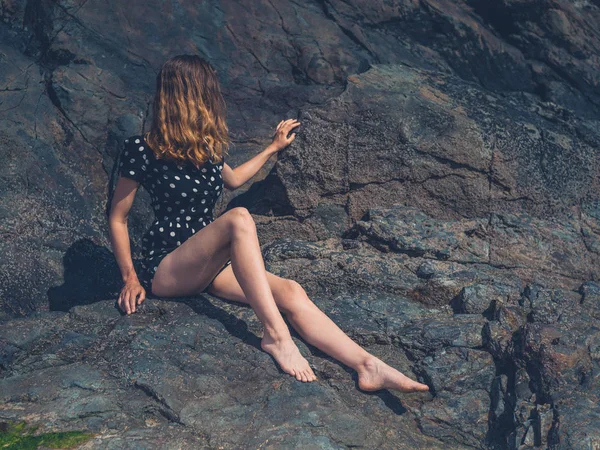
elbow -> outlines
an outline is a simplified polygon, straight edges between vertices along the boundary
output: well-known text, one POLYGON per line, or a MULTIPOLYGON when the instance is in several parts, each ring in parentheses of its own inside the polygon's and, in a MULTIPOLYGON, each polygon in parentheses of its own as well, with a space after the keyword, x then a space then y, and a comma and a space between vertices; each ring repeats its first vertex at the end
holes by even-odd
POLYGON ((237 180, 228 180, 228 182, 226 183, 224 183, 224 188, 230 191, 233 191, 239 188, 240 186, 240 185, 237 180))
POLYGON ((124 215, 118 214, 115 212, 111 212, 108 217, 107 221, 109 225, 116 224, 127 224, 128 220, 128 215, 124 215))
POLYGON ((106 217, 108 225, 109 224, 120 222, 127 219, 122 217, 122 215, 119 210, 118 206, 113 199, 113 202, 111 202, 111 205, 106 212, 106 217))

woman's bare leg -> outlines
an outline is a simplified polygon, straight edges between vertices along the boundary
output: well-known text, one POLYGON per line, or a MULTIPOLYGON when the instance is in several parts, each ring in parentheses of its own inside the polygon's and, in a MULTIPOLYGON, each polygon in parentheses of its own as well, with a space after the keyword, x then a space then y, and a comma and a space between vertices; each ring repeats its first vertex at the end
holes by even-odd
MULTIPOLYGON (((412 380, 365 350, 349 337, 324 313, 311 301, 302 287, 295 281, 279 277, 266 271, 268 281, 278 308, 283 312, 294 328, 305 341, 357 371, 359 378, 359 388, 368 391, 373 391, 385 388, 407 392, 428 390, 428 386, 412 380)), ((244 292, 237 282, 235 274, 230 268, 226 268, 216 277, 208 291, 209 293, 222 298, 247 303, 244 292)), ((297 378, 303 381, 314 381, 314 377, 307 373, 301 372, 297 378)))
POLYGON ((164 297, 193 295, 203 290, 227 260, 231 257, 231 266, 226 269, 234 272, 236 279, 257 316, 265 328, 261 344, 262 349, 272 355, 283 370, 292 375, 305 372, 315 376, 307 361, 301 354, 292 339, 288 328, 275 302, 269 285, 253 218, 246 208, 240 207, 231 209, 197 232, 163 259, 156 272, 153 282, 153 294, 164 297))

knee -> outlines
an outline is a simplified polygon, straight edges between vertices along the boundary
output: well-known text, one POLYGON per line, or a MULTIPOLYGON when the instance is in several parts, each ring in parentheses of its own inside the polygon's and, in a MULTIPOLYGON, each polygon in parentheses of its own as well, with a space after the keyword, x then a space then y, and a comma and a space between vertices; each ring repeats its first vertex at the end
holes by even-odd
POLYGON ((305 294, 305 292, 303 288, 297 281, 290 279, 286 279, 285 282, 285 286, 286 294, 287 294, 293 297, 300 295, 305 294))
POLYGON ((306 308, 313 306, 313 302, 308 297, 303 287, 295 280, 287 279, 285 281, 282 298, 286 300, 284 300, 283 310, 288 316, 292 314, 297 313, 306 308))
POLYGON ((234 232, 245 231, 250 230, 255 228, 254 220, 251 214, 246 207, 235 207, 228 211, 228 214, 230 218, 230 223, 234 232))

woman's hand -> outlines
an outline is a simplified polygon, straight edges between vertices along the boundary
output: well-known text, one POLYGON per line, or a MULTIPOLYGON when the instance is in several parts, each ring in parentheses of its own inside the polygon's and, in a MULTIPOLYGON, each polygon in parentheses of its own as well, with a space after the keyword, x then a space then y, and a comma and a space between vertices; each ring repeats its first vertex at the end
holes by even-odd
POLYGON ((296 133, 292 133, 288 139, 288 133, 294 128, 300 125, 299 121, 295 119, 288 119, 279 123, 276 129, 271 146, 275 151, 279 151, 286 147, 295 139, 296 133))
POLYGON ((121 309, 128 314, 136 311, 136 305, 142 304, 140 303, 145 300, 146 296, 145 289, 141 285, 137 279, 136 280, 128 281, 122 289, 118 300, 118 304, 121 309))

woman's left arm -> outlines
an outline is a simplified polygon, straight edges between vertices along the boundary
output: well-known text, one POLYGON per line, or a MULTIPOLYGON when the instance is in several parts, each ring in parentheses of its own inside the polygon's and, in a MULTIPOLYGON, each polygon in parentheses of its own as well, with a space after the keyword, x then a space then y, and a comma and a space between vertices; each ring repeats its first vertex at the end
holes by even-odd
POLYGON ((279 123, 276 129, 273 141, 267 148, 247 161, 233 169, 229 165, 225 163, 221 173, 225 187, 229 190, 234 190, 240 187, 254 176, 267 161, 271 156, 289 145, 295 139, 296 133, 292 133, 289 138, 287 136, 290 130, 300 125, 300 122, 295 119, 289 119, 279 123))

